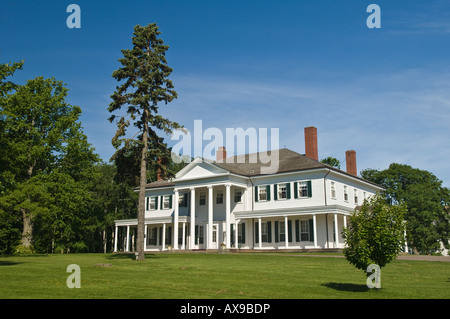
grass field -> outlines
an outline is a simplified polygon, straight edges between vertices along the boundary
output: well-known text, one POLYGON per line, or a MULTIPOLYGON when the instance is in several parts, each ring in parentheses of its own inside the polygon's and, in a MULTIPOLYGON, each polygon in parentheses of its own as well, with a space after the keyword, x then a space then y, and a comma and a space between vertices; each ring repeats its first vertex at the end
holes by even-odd
POLYGON ((367 289, 365 274, 348 263, 345 259, 334 256, 315 257, 306 255, 290 254, 240 254, 162 253, 147 255, 144 262, 133 260, 135 255, 105 254, 85 254, 18 256, 0 257, 0 299, 16 298, 25 299, 32 298, 107 299, 111 298, 130 299, 142 298, 171 299, 214 299, 218 298, 273 299, 337 298, 364 299, 408 299, 412 298, 429 299, 450 298, 450 262, 414 261, 396 260, 381 270, 381 290, 367 289), (66 282, 69 275, 66 271, 69 264, 78 264, 81 270, 81 288, 68 289, 66 282))

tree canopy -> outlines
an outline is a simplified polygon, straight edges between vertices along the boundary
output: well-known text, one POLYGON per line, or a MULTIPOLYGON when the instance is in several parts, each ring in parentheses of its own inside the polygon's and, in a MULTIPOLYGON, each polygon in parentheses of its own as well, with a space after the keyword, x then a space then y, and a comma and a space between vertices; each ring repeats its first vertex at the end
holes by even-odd
POLYGON ((29 252, 70 252, 105 251, 112 246, 112 236, 114 229, 114 219, 135 216, 135 193, 132 188, 115 180, 116 171, 114 166, 102 163, 84 134, 80 120, 81 108, 67 103, 68 90, 63 83, 52 78, 48 79, 38 77, 20 85, 9 80, 10 76, 17 70, 22 68, 23 62, 18 63, 0 64, 0 146, 2 150, 0 154, 0 253, 29 252))
POLYGON ((357 268, 363 270, 366 274, 367 268, 370 264, 376 264, 381 268, 396 258, 404 243, 404 218, 406 211, 406 206, 403 204, 396 204, 390 205, 381 195, 376 195, 369 199, 366 199, 361 207, 355 210, 350 216, 349 226, 343 230, 343 236, 347 246, 344 251, 346 259, 357 268))
POLYGON ((361 171, 362 178, 377 183, 385 188, 384 196, 389 204, 405 203, 407 207, 407 213, 405 217, 406 223, 408 245, 420 253, 427 254, 439 250, 441 242, 448 247, 450 236, 450 216, 449 212, 450 200, 450 190, 442 185, 442 181, 430 172, 412 167, 408 165, 394 163, 384 170, 368 169, 361 171))

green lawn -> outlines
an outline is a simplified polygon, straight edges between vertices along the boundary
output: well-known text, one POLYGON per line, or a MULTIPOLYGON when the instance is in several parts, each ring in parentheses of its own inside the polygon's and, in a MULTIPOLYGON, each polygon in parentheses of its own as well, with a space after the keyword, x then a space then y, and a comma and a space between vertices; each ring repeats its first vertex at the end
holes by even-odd
POLYGON ((343 258, 327 257, 316 257, 294 254, 238 254, 162 253, 160 254, 149 254, 144 262, 133 260, 134 255, 105 254, 85 254, 18 256, 0 257, 0 298, 79 298, 96 299, 116 298, 201 299, 205 298, 288 299, 321 298, 401 298, 405 299, 414 298, 450 298, 450 263, 442 262, 396 260, 381 270, 381 287, 379 291, 367 289, 363 272, 356 269, 343 258), (69 289, 65 283, 70 274, 65 271, 69 264, 78 264, 81 270, 81 288, 69 289))

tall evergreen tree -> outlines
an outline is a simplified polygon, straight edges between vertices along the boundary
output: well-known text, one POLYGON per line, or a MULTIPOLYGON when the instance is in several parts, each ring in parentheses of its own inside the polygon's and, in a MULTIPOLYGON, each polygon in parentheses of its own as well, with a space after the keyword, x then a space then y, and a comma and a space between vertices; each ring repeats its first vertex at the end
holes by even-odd
POLYGON ((171 154, 170 150, 159 135, 159 131, 169 134, 175 129, 180 128, 180 125, 158 114, 159 102, 169 102, 178 97, 171 80, 168 78, 173 70, 167 64, 165 53, 169 47, 159 37, 160 33, 157 24, 153 23, 146 26, 135 25, 132 40, 133 49, 122 50, 123 58, 118 59, 122 66, 112 73, 113 78, 122 83, 111 96, 113 101, 108 109, 111 113, 126 107, 126 115, 121 116, 113 115, 108 119, 112 122, 118 117, 117 125, 118 129, 116 134, 113 138, 112 142, 117 151, 114 158, 122 160, 127 157, 133 160, 131 164, 139 167, 138 231, 137 240, 138 260, 144 260, 144 228, 145 206, 145 189, 147 182, 147 164, 160 168, 165 173, 165 165, 169 162, 171 154), (137 139, 126 138, 127 129, 132 122, 137 129, 137 139))

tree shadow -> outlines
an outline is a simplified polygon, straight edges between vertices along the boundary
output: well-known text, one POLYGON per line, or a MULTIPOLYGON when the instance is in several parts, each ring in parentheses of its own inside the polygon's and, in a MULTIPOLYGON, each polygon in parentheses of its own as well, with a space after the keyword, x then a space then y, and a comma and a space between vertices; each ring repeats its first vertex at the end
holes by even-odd
POLYGON ((1 260, 0 262, 0 266, 9 266, 21 264, 24 262, 18 262, 5 260, 1 260))
MULTIPOLYGON (((116 253, 108 256, 107 259, 114 260, 127 259, 132 260, 136 260, 136 255, 133 253, 116 253)), ((157 256, 157 254, 149 254, 145 253, 145 258, 153 259, 157 258, 161 258, 161 256, 157 256)))
POLYGON ((326 283, 323 283, 322 286, 340 291, 357 292, 365 292, 369 290, 369 288, 365 285, 361 284, 345 283, 341 283, 330 282, 326 283))

